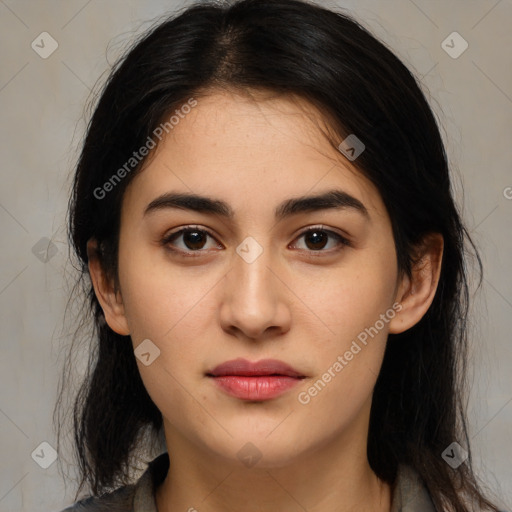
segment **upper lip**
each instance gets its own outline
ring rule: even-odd
[[[274,359],[263,359],[254,363],[242,358],[238,359],[227,361],[217,366],[206,374],[215,377],[231,375],[236,376],[262,376],[275,375],[288,376],[298,378],[306,377],[285,362]]]

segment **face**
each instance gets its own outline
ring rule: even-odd
[[[262,458],[259,466],[275,467],[336,444],[358,443],[366,440],[372,392],[382,361],[388,332],[399,322],[397,261],[390,220],[377,189],[340,153],[331,147],[319,129],[320,114],[305,102],[281,98],[254,98],[225,92],[214,92],[198,101],[160,143],[146,168],[135,177],[123,196],[119,251],[119,277],[122,312],[106,317],[114,331],[131,335],[134,350],[143,342],[147,365],[137,358],[139,372],[151,398],[162,413],[169,451],[188,444],[208,455],[236,460],[239,451],[250,441]],[[266,377],[212,377],[212,372],[219,364],[239,358],[252,362],[268,359],[283,361],[297,372],[296,376]],[[169,194],[194,194],[222,204],[222,209],[194,208],[194,201],[176,206]],[[300,198],[322,195],[334,190],[330,200],[297,203],[294,208],[282,207]]]

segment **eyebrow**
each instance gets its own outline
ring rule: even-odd
[[[360,200],[339,189],[334,189],[317,195],[296,197],[285,200],[276,207],[274,214],[277,221],[302,213],[331,209],[349,209],[360,213],[369,220],[370,216],[367,209]],[[234,212],[228,203],[221,200],[190,193],[177,193],[169,192],[157,197],[148,204],[144,212],[144,216],[152,212],[169,208],[174,208],[190,210],[202,213],[218,215],[231,220],[234,216]]]

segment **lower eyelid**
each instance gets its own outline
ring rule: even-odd
[[[338,248],[324,250],[324,249],[315,250],[311,249],[299,249],[299,250],[320,255],[320,253],[332,253],[346,246],[351,246],[351,242],[345,237],[334,231],[319,227],[311,227],[299,234],[294,240],[298,240],[303,237],[316,230],[326,233],[329,237],[333,237],[337,239],[339,243]],[[193,226],[184,228],[163,237],[161,241],[161,245],[168,246],[173,238],[178,238],[186,232],[189,231],[197,231],[205,234],[209,237],[218,242],[213,234],[206,230],[205,229]],[[181,249],[177,249],[171,248],[176,252],[186,254],[206,252],[208,249],[191,250],[185,251]]]

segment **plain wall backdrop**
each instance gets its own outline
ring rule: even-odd
[[[1,233],[0,276],[1,376],[0,399],[0,511],[58,511],[72,503],[73,481],[64,482],[51,450],[57,446],[52,417],[64,354],[73,330],[62,325],[73,273],[69,263],[65,226],[70,180],[87,119],[84,108],[96,81],[100,86],[120,52],[158,17],[190,3],[167,0],[0,0],[0,148],[1,154],[0,217]],[[472,385],[469,403],[469,427],[477,473],[501,496],[510,511],[512,500],[512,282],[512,231],[510,227],[512,208],[512,0],[341,0],[320,2],[326,6],[345,9],[390,46],[418,76],[440,122],[452,169],[457,198],[468,228],[480,250],[484,265],[484,280],[473,306],[471,358]],[[58,459],[70,461],[70,453],[58,453]],[[64,466],[64,470],[73,479],[73,466]]]

